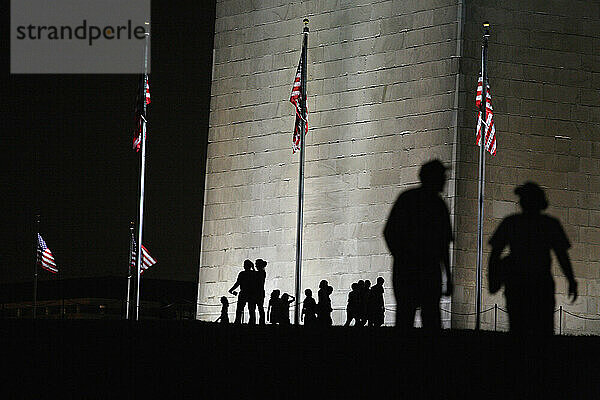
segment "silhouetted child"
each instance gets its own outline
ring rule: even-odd
[[[267,311],[267,319],[271,324],[275,324],[279,323],[280,305],[280,290],[276,289],[271,293]]]
[[[304,323],[304,325],[308,326],[312,326],[316,324],[317,320],[317,305],[312,295],[312,289],[305,289],[305,297],[301,314],[301,319]]]
[[[343,325],[348,327],[353,319],[355,322],[355,326],[358,325],[358,318],[357,313],[359,304],[359,300],[358,283],[352,283],[351,290],[348,295],[348,302],[346,310],[347,312],[347,318],[346,323]]]
[[[227,297],[223,296],[222,296],[220,300],[221,304],[222,304],[221,313],[220,317],[216,320],[216,322],[220,322],[222,324],[229,324],[228,310],[229,304]]]
[[[280,310],[279,308],[280,313],[279,320],[280,324],[286,325],[290,325],[289,309],[290,305],[295,301],[295,297],[286,293],[282,294],[279,302],[280,304]]]

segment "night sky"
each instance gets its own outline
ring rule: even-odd
[[[1,9],[3,32],[1,42],[2,82],[0,86],[1,106],[2,190],[2,235],[0,249],[0,283],[32,281],[35,258],[35,214],[41,214],[41,234],[52,251],[63,278],[126,276],[129,253],[129,223],[137,216],[139,155],[131,148],[138,75],[10,75],[9,2],[3,0]],[[144,274],[146,278],[197,281],[208,124],[215,6],[213,1],[180,2],[152,1],[151,105],[149,111],[144,229],[144,245],[158,263]],[[40,269],[40,280],[57,279],[52,274]]]

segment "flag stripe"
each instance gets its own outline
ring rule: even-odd
[[[140,274],[143,274],[144,271],[158,262],[151,256],[146,248],[142,244],[142,260],[140,268],[141,269]],[[136,268],[137,262],[137,247],[135,239],[132,234],[132,241],[131,266]]]

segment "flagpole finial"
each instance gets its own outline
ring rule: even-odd
[[[488,21],[484,21],[482,25],[484,30],[484,36],[489,37],[490,35],[490,23]]]
[[[305,32],[308,32],[309,31],[308,26],[309,20],[308,18],[305,18],[303,19],[304,27],[303,31]]]

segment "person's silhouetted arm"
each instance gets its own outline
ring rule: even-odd
[[[453,290],[453,281],[450,268],[449,256],[449,252],[448,247],[447,245],[444,250],[444,256],[442,261],[444,265],[444,269],[447,280],[446,287],[446,291],[445,289],[444,295],[449,296],[452,294]]]
[[[237,295],[237,292],[234,290],[240,286],[239,279],[238,279],[234,285],[230,288],[228,292],[234,295]]]
[[[577,299],[578,295],[577,283],[574,276],[571,263],[566,249],[554,249],[561,268],[567,279],[569,283],[569,294],[572,298],[572,303]]]

